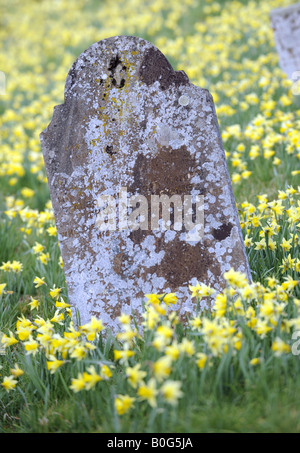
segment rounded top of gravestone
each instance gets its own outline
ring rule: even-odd
[[[189,80],[184,71],[174,71],[171,65],[163,54],[151,43],[143,39],[132,36],[117,36],[105,39],[94,44],[87,49],[79,56],[70,69],[66,82],[65,91],[65,98],[67,102],[69,97],[86,95],[90,97],[91,91],[95,91],[96,88],[110,83],[115,87],[120,89],[127,88],[138,80],[148,85],[158,82],[161,90],[165,90],[171,87],[188,84]]]

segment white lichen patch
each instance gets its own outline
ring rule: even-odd
[[[187,106],[190,102],[190,100],[188,96],[184,95],[183,95],[178,99],[178,103],[182,106]]]

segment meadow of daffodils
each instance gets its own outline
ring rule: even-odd
[[[264,1],[154,0],[27,0],[0,0],[0,71],[5,74],[5,92],[0,98],[0,432],[180,432],[299,431],[300,425],[300,185],[300,88],[292,84],[280,69],[269,17],[270,9],[290,5],[292,1],[268,0]],[[142,330],[132,315],[120,314],[119,333],[113,336],[100,319],[92,318],[89,323],[78,327],[71,314],[39,138],[39,134],[50,122],[54,105],[63,103],[64,84],[69,68],[80,53],[94,42],[114,35],[135,35],[151,41],[167,56],[175,69],[183,69],[194,84],[210,90],[214,99],[253,279],[252,284],[241,274],[232,269],[224,275],[228,287],[221,294],[200,282],[190,289],[196,308],[185,325],[179,321],[176,310],[177,294],[145,294]],[[203,309],[212,299],[216,299],[211,309]]]

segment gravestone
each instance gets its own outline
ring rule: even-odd
[[[300,3],[283,8],[279,8],[271,11],[270,15],[273,28],[276,45],[279,56],[280,66],[290,79],[300,78]]]
[[[164,55],[149,42],[135,37],[120,36],[103,40],[93,45],[80,55],[71,68],[66,81],[64,104],[55,107],[51,123],[40,135],[71,305],[79,309],[82,323],[88,322],[92,316],[98,317],[114,330],[117,325],[116,317],[122,312],[141,314],[144,294],[155,293],[176,292],[178,299],[177,307],[181,314],[195,309],[195,300],[191,300],[189,286],[199,281],[220,290],[224,287],[223,273],[232,267],[250,276],[243,240],[213,101],[208,91],[192,85],[184,71],[174,71]]]

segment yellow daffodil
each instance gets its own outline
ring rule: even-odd
[[[133,407],[135,400],[135,398],[128,395],[117,395],[117,396],[115,399],[115,408],[118,414],[121,415],[125,414],[126,413]]]
[[[139,396],[142,401],[145,400],[149,403],[150,406],[154,408],[157,406],[157,402],[156,398],[159,392],[156,386],[156,382],[154,378],[152,378],[147,382],[149,383],[140,385],[137,391],[138,396]]]
[[[168,380],[161,386],[160,391],[160,392],[164,398],[169,404],[176,406],[178,403],[179,398],[183,397],[183,393],[181,390],[181,383],[180,381]]]
[[[6,391],[8,392],[12,390],[16,387],[17,383],[17,380],[13,378],[15,377],[13,376],[6,376],[5,378],[4,376],[3,382],[1,384]]]

